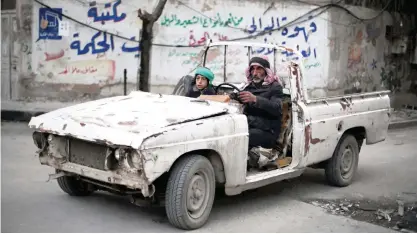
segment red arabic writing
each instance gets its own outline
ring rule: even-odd
[[[194,33],[193,35],[193,30],[190,30],[189,43],[190,46],[204,45],[206,43],[207,39],[211,39],[211,38],[208,32],[204,32],[203,36],[197,41],[195,38]],[[223,35],[219,33],[214,33],[213,36],[218,38],[216,39],[220,41],[224,41],[228,40],[228,37]]]
[[[85,67],[87,68],[82,69],[75,67],[66,67],[65,70],[57,74],[65,75],[69,73],[74,74],[89,74],[97,72],[97,69],[91,66],[89,67]]]

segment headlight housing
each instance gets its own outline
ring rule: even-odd
[[[141,156],[137,150],[131,150],[127,155],[127,160],[130,167],[137,169],[142,169],[143,165],[142,163]]]

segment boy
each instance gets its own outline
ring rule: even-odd
[[[216,94],[214,89],[212,85],[212,81],[214,80],[214,76],[213,72],[209,69],[205,67],[200,67],[196,70],[194,82],[192,82],[193,88],[188,91],[186,95],[188,97],[196,98],[200,96],[201,95],[214,95]]]

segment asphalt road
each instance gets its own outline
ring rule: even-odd
[[[346,217],[329,214],[323,209],[305,202],[306,200],[347,198],[354,199],[364,198],[374,200],[383,199],[400,199],[410,202],[417,201],[417,147],[417,128],[390,131],[388,140],[382,143],[364,147],[361,155],[359,169],[355,182],[347,188],[336,188],[327,186],[322,170],[308,170],[299,178],[286,182],[279,183],[234,197],[225,197],[217,198],[208,224],[195,232],[391,232],[393,231],[370,223],[357,221]],[[163,209],[140,208],[130,204],[128,198],[111,195],[103,192],[84,198],[71,197],[61,191],[55,181],[47,182],[48,174],[54,172],[51,168],[41,166],[35,154],[36,149],[31,138],[31,133],[26,124],[2,122],[1,136],[1,232],[181,232],[168,223]]]

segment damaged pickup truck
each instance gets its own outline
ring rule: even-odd
[[[283,180],[300,176],[307,167],[325,169],[325,174],[330,184],[336,186],[347,186],[351,184],[358,165],[360,149],[363,143],[372,144],[383,141],[387,134],[390,111],[390,101],[387,91],[354,94],[320,99],[310,99],[307,94],[302,62],[298,64],[287,60],[287,80],[284,84],[285,95],[282,100],[282,122],[281,133],[273,149],[257,149],[267,162],[256,168],[248,168],[248,125],[246,116],[242,112],[242,104],[231,99],[225,94],[241,90],[240,84],[224,83],[215,86],[217,95],[192,98],[182,96],[189,87],[190,77],[181,78],[174,95],[165,95],[142,92],[133,92],[126,96],[119,96],[92,101],[57,110],[32,118],[28,126],[34,130],[33,138],[38,150],[40,163],[56,169],[56,173],[49,177],[56,179],[62,190],[72,196],[86,196],[98,190],[129,196],[135,205],[155,204],[164,206],[169,222],[175,227],[187,230],[201,228],[209,218],[217,189],[230,196]],[[206,65],[208,50],[240,46],[246,50],[249,62],[251,47],[261,47],[273,50],[275,56],[284,52],[299,53],[290,49],[269,44],[226,42],[209,43],[202,51],[202,64]],[[274,58],[274,64],[284,61]]]

